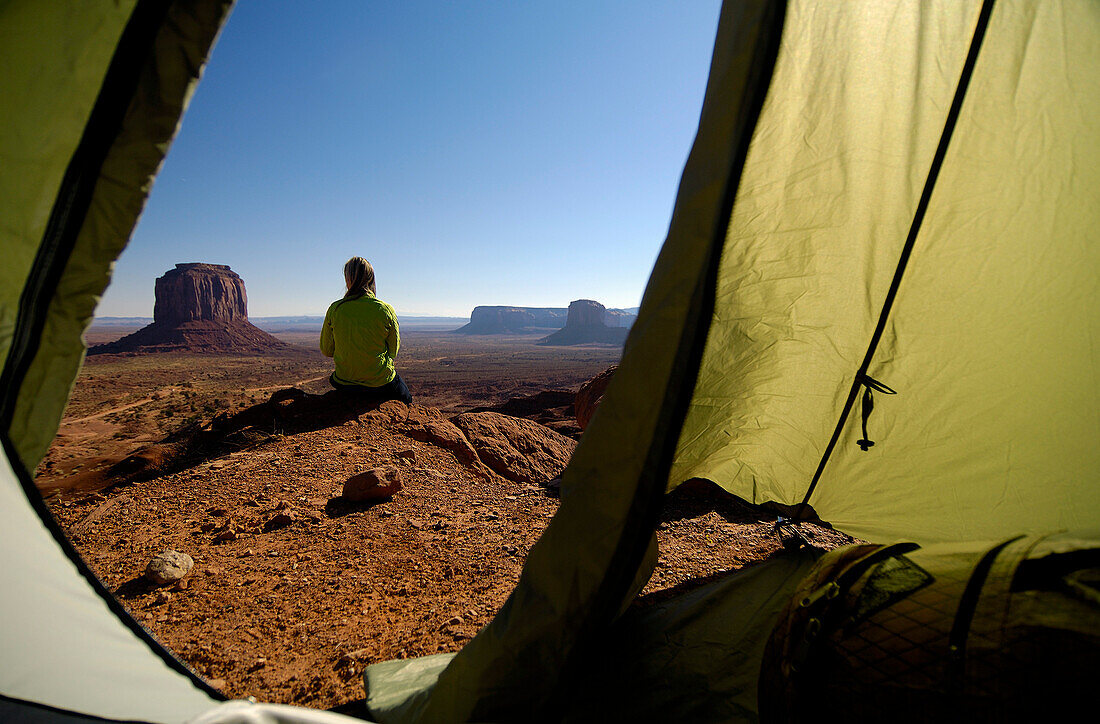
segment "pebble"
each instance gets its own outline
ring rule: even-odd
[[[155,605],[162,605],[168,603],[172,598],[171,594],[165,591],[159,592],[154,601]]]

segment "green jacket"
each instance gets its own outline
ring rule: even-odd
[[[400,339],[397,319],[392,307],[369,293],[357,299],[335,301],[328,309],[321,332],[320,350],[326,356],[335,358],[335,380],[341,383],[377,387],[389,383],[396,375],[394,360],[398,352]]]

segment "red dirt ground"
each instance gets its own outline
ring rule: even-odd
[[[90,566],[139,621],[188,664],[231,696],[326,708],[362,698],[361,668],[373,662],[457,650],[489,621],[515,585],[526,554],[557,509],[553,491],[485,475],[458,462],[450,452],[404,435],[398,422],[367,414],[330,427],[288,435],[275,430],[254,446],[137,483],[91,492],[106,466],[190,419],[204,423],[217,412],[239,410],[290,383],[321,390],[330,361],[300,356],[193,358],[183,355],[126,358],[96,357],[82,371],[59,437],[40,469],[39,483],[55,516]],[[429,334],[419,341],[410,336],[402,370],[418,399],[452,414],[481,405],[497,405],[542,389],[574,389],[617,360],[617,348],[536,348],[530,340],[461,339]],[[780,546],[770,527],[774,517],[747,510],[725,495],[697,494],[673,496],[657,533],[662,557],[637,606],[770,556]],[[346,503],[338,496],[346,478],[382,464],[399,466],[405,488],[391,500],[370,505]],[[149,558],[169,547],[194,557],[194,570],[178,584],[158,589],[143,581],[142,573]],[[265,524],[283,512],[294,521],[275,530]],[[823,530],[821,537],[834,545],[844,539]]]

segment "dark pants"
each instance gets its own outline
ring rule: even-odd
[[[384,385],[376,387],[371,387],[360,385],[348,385],[335,381],[334,374],[329,377],[330,384],[337,390],[355,395],[358,399],[380,402],[391,400],[397,400],[412,405],[412,395],[404,381],[398,373],[392,381]]]

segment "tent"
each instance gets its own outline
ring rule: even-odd
[[[664,493],[691,478],[706,478],[751,503],[777,503],[867,540],[950,545],[1094,527],[1100,519],[1100,365],[1100,6],[1089,1],[746,0],[723,7],[697,136],[682,178],[670,228],[614,380],[564,476],[560,510],[530,554],[516,589],[489,626],[456,655],[378,664],[365,672],[370,716],[385,721],[626,718],[755,719],[760,658],[779,611],[818,556],[797,551],[695,591],[646,614],[623,613],[650,573],[656,552],[653,534]],[[337,714],[242,702],[227,703],[130,618],[82,563],[35,492],[31,474],[52,439],[83,355],[81,336],[134,225],[231,3],[208,0],[121,0],[74,3],[12,0],[0,7],[0,189],[0,355],[0,431],[4,453],[0,479],[0,719],[23,721],[337,721]]]

